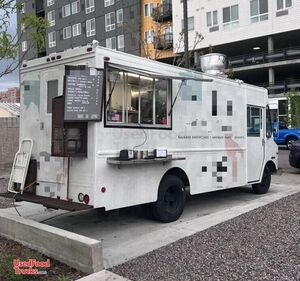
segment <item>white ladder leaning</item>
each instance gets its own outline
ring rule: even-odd
[[[25,183],[28,169],[32,152],[33,144],[33,140],[31,139],[23,139],[20,144],[19,150],[18,151],[15,156],[10,177],[10,179],[8,185],[8,192],[15,193],[19,193],[23,194],[24,188]]]

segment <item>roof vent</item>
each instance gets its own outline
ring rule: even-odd
[[[204,73],[215,75],[224,75],[224,71],[226,67],[226,55],[218,53],[210,53],[200,57],[201,69]]]

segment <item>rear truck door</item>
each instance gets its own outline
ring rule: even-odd
[[[247,105],[247,177],[248,183],[252,183],[260,181],[261,174],[263,170],[263,166],[265,158],[265,138],[263,122],[265,118],[265,112],[264,108],[257,106]]]
[[[39,143],[38,145],[40,169],[38,171],[38,180],[40,184],[39,186],[38,195],[55,198],[59,197],[62,199],[66,199],[66,172],[67,162],[61,157],[51,157],[52,122],[52,108],[53,98],[63,95],[64,67],[63,65],[56,68],[49,69],[41,72],[40,79],[41,96],[40,97],[40,118],[39,133]]]

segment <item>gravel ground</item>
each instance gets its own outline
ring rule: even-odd
[[[110,269],[111,271],[134,281],[156,281],[160,280],[169,281],[188,281],[245,280],[300,281],[300,193],[295,194],[230,220],[188,237]]]

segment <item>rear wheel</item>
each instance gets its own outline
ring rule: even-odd
[[[254,193],[259,194],[264,194],[268,192],[271,182],[271,172],[268,166],[266,166],[264,170],[263,175],[261,182],[257,184],[253,184],[252,187]]]
[[[289,137],[286,142],[286,145],[288,149],[291,149],[292,145],[297,139],[296,137]]]
[[[162,180],[159,187],[158,194],[158,198],[156,202],[151,204],[151,209],[154,219],[167,223],[169,222],[176,221],[181,215],[183,211],[185,204],[185,194],[184,185],[181,179],[173,175],[166,175]]]

